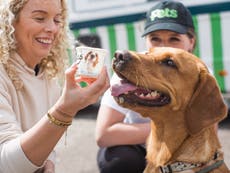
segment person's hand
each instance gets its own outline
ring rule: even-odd
[[[106,67],[104,67],[98,77],[95,81],[86,81],[90,84],[88,86],[83,88],[79,86],[79,82],[83,80],[82,79],[76,78],[75,75],[77,69],[77,65],[75,64],[66,70],[65,75],[66,78],[62,94],[55,106],[56,107],[63,112],[67,113],[66,114],[74,116],[78,111],[86,107],[91,104],[96,103],[99,98],[109,87],[109,78],[107,72]]]
[[[55,166],[53,162],[49,160],[47,160],[44,167],[44,173],[55,173]]]
[[[55,173],[55,166],[53,162],[49,160],[48,159],[45,163],[44,167],[41,168],[34,172],[35,173]]]

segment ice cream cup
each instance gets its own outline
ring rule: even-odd
[[[105,63],[105,59],[108,55],[108,51],[105,49],[82,46],[78,46],[80,47],[76,47],[75,54],[75,58],[74,56],[75,61],[78,65],[78,69],[76,73],[76,76],[80,76],[84,78],[97,78],[97,77],[100,73]]]

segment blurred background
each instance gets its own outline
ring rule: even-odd
[[[111,65],[111,61],[116,50],[122,50],[126,49],[138,51],[140,52],[145,51],[145,42],[143,37],[141,37],[143,31],[146,11],[155,4],[162,0],[131,0],[127,1],[121,0],[112,1],[108,0],[68,0],[70,28],[76,40],[76,46],[83,44],[92,47],[103,48],[109,50],[109,56],[105,62],[109,70],[110,75],[112,74]],[[197,44],[194,53],[204,61],[213,72],[217,80],[226,101],[229,105],[230,91],[230,33],[230,0],[179,0],[189,9],[192,15],[197,35]]]

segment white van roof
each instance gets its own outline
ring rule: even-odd
[[[109,0],[68,0],[68,7],[70,12],[69,15],[69,19],[70,23],[89,21],[100,19],[115,17],[127,15],[137,14],[144,13],[152,6],[162,0],[132,0],[128,1],[122,0],[117,0],[113,1]],[[229,0],[178,0],[181,2],[186,6],[189,8],[193,9],[197,7],[197,6],[201,6],[204,7],[208,5],[215,5],[216,3],[220,4],[222,3],[229,2]]]

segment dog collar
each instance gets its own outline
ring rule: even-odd
[[[183,171],[191,169],[202,166],[202,164],[200,163],[193,164],[193,163],[177,162],[164,166],[160,166],[160,169],[162,173],[170,173]]]
[[[199,167],[206,165],[203,163],[192,163],[180,162],[176,162],[174,163],[163,166],[160,166],[161,173],[171,173],[183,171]],[[220,153],[218,152],[216,152],[213,157],[212,160],[209,161],[215,161],[214,163],[208,166],[201,169],[200,171],[196,172],[197,173],[207,173],[212,170],[215,169],[224,163],[224,161],[222,160],[216,160],[220,155]]]

